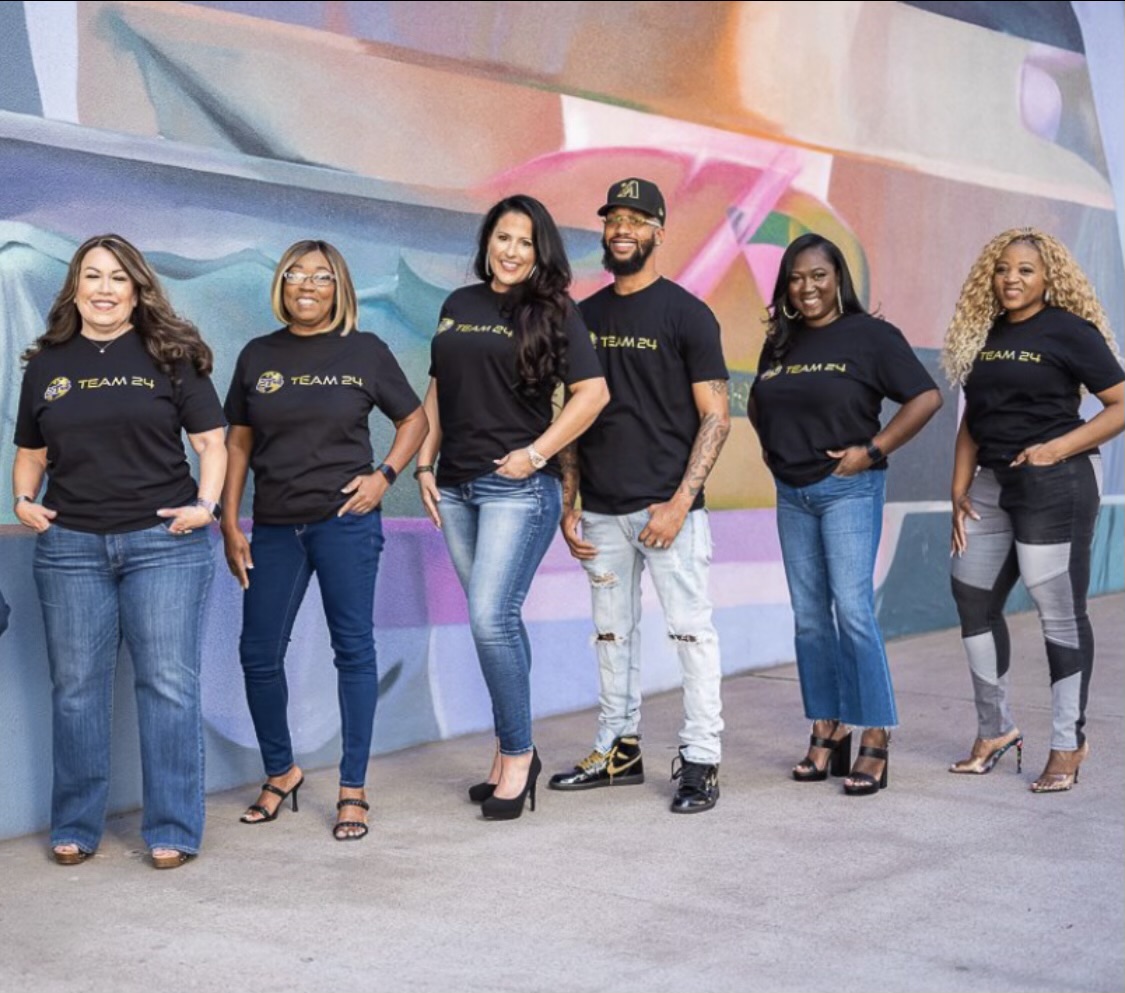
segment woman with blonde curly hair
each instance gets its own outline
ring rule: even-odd
[[[952,583],[974,687],[979,732],[969,757],[950,766],[951,773],[985,774],[1014,746],[1021,769],[1023,738],[1012,718],[1008,702],[1009,640],[1002,609],[1017,579],[1022,577],[1041,617],[1052,686],[1053,718],[1049,760],[1030,788],[1035,793],[1063,792],[1073,787],[1089,748],[1083,728],[1095,644],[1085,606],[1091,548],[1101,489],[1100,445],[1125,430],[1125,379],[1117,347],[1093,288],[1066,248],[1051,236],[1030,228],[1007,230],[986,245],[965,282],[944,342],[942,365],[951,381],[964,387],[965,407],[956,443],[952,488]],[[1096,394],[1104,408],[1087,422],[1078,413],[1083,389]]]

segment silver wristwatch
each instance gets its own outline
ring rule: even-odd
[[[529,460],[536,470],[541,470],[547,465],[548,460],[535,449],[534,445],[528,445],[526,450]]]

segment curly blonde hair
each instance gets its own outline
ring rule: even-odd
[[[1049,303],[1088,321],[1098,328],[1114,355],[1121,361],[1121,356],[1108,319],[1089,281],[1066,247],[1052,236],[1033,228],[1027,227],[1007,230],[993,238],[984,248],[972,267],[964,283],[943,343],[941,365],[952,385],[963,384],[991,328],[1003,310],[993,291],[993,277],[996,264],[1003,251],[1013,243],[1029,244],[1036,249],[1044,263]]]

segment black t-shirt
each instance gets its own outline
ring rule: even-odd
[[[864,314],[847,314],[827,326],[814,328],[799,324],[782,363],[764,369],[765,349],[759,361],[759,369],[751,393],[757,416],[757,431],[771,471],[777,478],[791,486],[808,486],[832,474],[839,461],[826,455],[827,450],[867,444],[879,431],[881,406],[885,397],[901,404],[937,386],[899,330],[886,321]],[[874,467],[887,468],[885,460]]]
[[[175,384],[155,366],[139,335],[133,331],[112,342],[103,352],[79,334],[62,344],[43,349],[31,359],[24,373],[14,443],[25,449],[47,449],[48,486],[41,502],[59,513],[54,522],[71,530],[104,534],[141,530],[161,523],[156,510],[187,505],[198,495],[185,454],[182,430],[195,434],[224,426],[222,410],[210,377],[200,376],[188,361],[174,364]]]
[[[282,329],[248,342],[239,356],[224,407],[231,425],[249,426],[254,433],[250,464],[255,476],[253,516],[256,523],[278,525],[309,523],[330,518],[350,498],[340,490],[357,475],[372,473],[374,462],[367,417],[375,407],[393,421],[403,420],[421,404],[387,345],[374,334],[354,332],[342,336],[338,331],[304,337]]]
[[[547,389],[531,399],[518,390],[517,345],[510,317],[502,311],[506,295],[496,293],[484,282],[455,290],[445,302],[432,343],[430,374],[437,382],[442,441],[436,483],[444,487],[459,485],[495,471],[494,460],[534,442],[552,422],[552,390]],[[581,316],[572,305],[562,326],[568,342],[566,385],[603,376]],[[544,471],[556,476],[561,472],[553,458]]]
[[[618,295],[610,284],[580,304],[604,370],[612,398],[593,426],[578,440],[583,508],[598,514],[624,515],[672,498],[681,483],[701,421],[692,390],[693,384],[729,378],[722,351],[720,327],[707,305],[673,282],[662,278],[637,293]],[[704,506],[704,494],[699,492],[692,509]]]
[[[1079,414],[1081,385],[1097,394],[1125,380],[1125,373],[1096,326],[1064,310],[1048,307],[1027,320],[1012,324],[1001,318],[994,325],[973,364],[964,388],[968,431],[978,446],[978,464],[993,468],[1006,466],[1028,445],[1046,442],[1065,434],[1084,423]]]

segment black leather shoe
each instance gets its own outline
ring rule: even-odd
[[[567,791],[582,790],[606,786],[620,786],[644,783],[644,772],[638,738],[634,735],[616,738],[608,754],[595,750],[570,771],[553,775],[548,785],[551,789]]]
[[[679,785],[671,804],[671,811],[675,813],[693,813],[708,810],[715,806],[720,794],[718,779],[718,766],[691,762],[685,759],[681,747],[679,756],[673,760],[672,781],[679,780]]]

